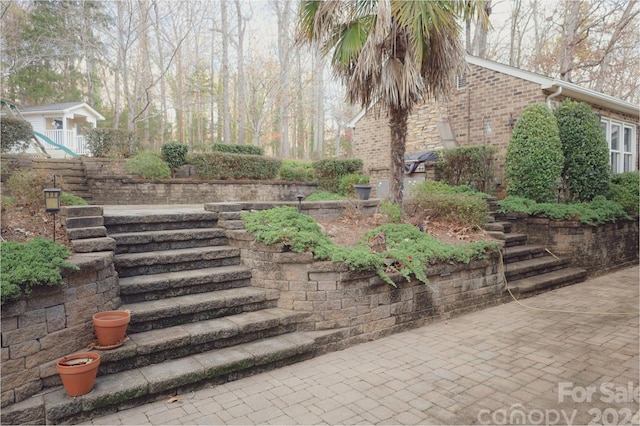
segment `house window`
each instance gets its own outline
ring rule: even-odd
[[[635,128],[632,124],[602,118],[601,125],[603,129],[608,143],[610,154],[610,159],[611,169],[613,173],[621,173],[635,170],[635,157],[636,153],[635,146]]]

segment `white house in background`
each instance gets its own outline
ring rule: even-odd
[[[67,150],[79,155],[88,155],[84,132],[97,127],[97,122],[106,118],[84,102],[69,102],[67,103],[56,103],[42,106],[20,107],[19,111],[23,118],[31,124],[35,135],[52,157],[59,157],[71,156]],[[65,148],[56,147],[56,144]]]

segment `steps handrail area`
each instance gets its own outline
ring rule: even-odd
[[[48,144],[54,147],[63,151],[67,154],[73,157],[77,157],[79,155],[68,148],[63,145],[57,143],[52,140],[45,135],[39,132],[33,131],[34,135],[42,140]]]

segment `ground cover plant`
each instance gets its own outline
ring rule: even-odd
[[[32,289],[39,286],[58,286],[63,284],[61,268],[79,269],[78,267],[64,260],[70,255],[67,247],[49,240],[39,238],[35,238],[25,243],[10,242],[4,241],[0,243],[0,249],[2,253],[2,260],[0,269],[1,304],[21,299],[25,295],[30,294]]]
[[[253,233],[256,241],[266,244],[283,244],[295,252],[311,252],[318,260],[329,260],[343,264],[352,271],[375,271],[381,279],[390,284],[395,285],[389,274],[399,273],[408,280],[413,277],[428,284],[427,273],[428,265],[441,262],[450,263],[468,263],[473,260],[486,258],[490,253],[499,251],[498,243],[491,241],[477,241],[463,245],[457,245],[441,242],[409,223],[384,224],[365,233],[355,246],[348,247],[335,244],[330,237],[324,234],[320,225],[312,217],[299,213],[292,207],[279,207],[271,209],[253,212],[245,212],[242,216],[245,223],[245,229]]]
[[[551,203],[538,203],[532,200],[521,197],[509,196],[499,202],[500,208],[498,212],[503,214],[516,213],[525,213],[532,216],[537,216],[557,220],[577,220],[585,224],[593,226],[610,222],[616,222],[617,220],[630,219],[624,208],[618,203],[612,200],[608,200],[603,196],[596,196],[591,202],[563,204]]]

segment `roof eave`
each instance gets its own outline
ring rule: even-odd
[[[542,90],[556,91],[561,86],[563,91],[562,94],[573,99],[586,102],[619,112],[636,116],[640,116],[640,106],[627,102],[618,98],[578,86],[568,82],[556,79],[547,84],[541,85]]]

